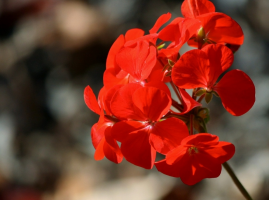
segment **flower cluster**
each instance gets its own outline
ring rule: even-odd
[[[235,151],[234,145],[228,142],[220,141],[218,137],[207,132],[206,125],[210,118],[208,109],[202,106],[201,101],[205,100],[208,104],[214,95],[220,98],[225,109],[234,116],[240,116],[247,112],[253,105],[255,101],[255,87],[251,79],[242,71],[237,69],[226,72],[233,63],[234,53],[242,45],[244,37],[242,30],[238,23],[225,14],[216,12],[213,4],[207,0],[185,0],[181,6],[181,10],[184,17],[177,17],[166,26],[160,30],[163,25],[168,22],[171,17],[170,13],[164,14],[158,18],[152,29],[146,35],[142,29],[132,29],[127,31],[125,35],[120,35],[113,44],[108,54],[105,71],[103,76],[104,86],[100,91],[97,99],[89,85],[85,88],[84,97],[86,105],[94,112],[100,115],[99,121],[92,127],[91,135],[93,145],[96,150],[94,157],[98,161],[105,157],[115,163],[120,163],[123,158],[133,164],[150,170],[155,165],[160,172],[175,177],[180,177],[183,182],[189,185],[193,185],[205,178],[211,178],[218,177],[221,172],[221,165],[232,157]],[[197,48],[180,55],[179,51],[184,43]],[[156,162],[156,152],[165,155],[165,159]],[[174,92],[177,96],[177,100],[173,99],[167,83],[171,85]],[[192,89],[192,95],[187,94],[186,89]]]

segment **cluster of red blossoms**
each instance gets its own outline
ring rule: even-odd
[[[218,177],[221,172],[221,165],[232,157],[236,151],[233,144],[219,140],[218,136],[207,133],[206,124],[209,120],[209,111],[200,102],[204,99],[208,104],[214,95],[220,98],[225,109],[234,116],[240,116],[247,112],[253,105],[255,101],[255,87],[251,79],[243,71],[236,69],[225,73],[233,63],[234,53],[242,45],[244,37],[241,27],[231,18],[225,14],[216,12],[213,4],[207,0],[184,0],[181,9],[184,18],[180,17],[176,18],[165,27],[159,30],[171,17],[170,13],[164,14],[158,18],[152,29],[146,35],[142,29],[132,29],[127,31],[125,35],[120,35],[112,46],[108,54],[103,80],[105,85],[100,91],[97,100],[90,86],[85,87],[84,98],[87,106],[94,112],[100,115],[99,121],[92,127],[91,135],[93,145],[96,150],[94,157],[98,161],[105,157],[115,163],[120,163],[124,158],[131,163],[149,170],[155,165],[159,171],[170,176],[179,177],[185,184],[192,185],[206,178]],[[184,43],[197,48],[180,55],[179,51]],[[165,155],[165,159],[155,162],[156,152]],[[173,93],[177,95],[177,100],[173,99],[168,84],[172,85]],[[186,89],[192,89],[192,95],[186,92]],[[224,73],[220,80],[217,79]]]

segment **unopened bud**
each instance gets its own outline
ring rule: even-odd
[[[198,112],[197,116],[198,116],[203,119],[206,124],[210,119],[209,111],[208,108],[201,108]]]
[[[201,49],[204,43],[205,37],[206,39],[206,34],[204,29],[202,26],[198,31],[197,36],[198,48]]]
[[[197,35],[198,39],[199,40],[203,41],[205,39],[206,35],[205,31],[203,27],[201,27],[198,31]]]
[[[206,93],[205,98],[205,100],[207,104],[212,100],[213,96],[212,92],[208,93]]]
[[[165,45],[165,43],[161,44],[157,47],[158,50],[162,49]]]
[[[173,67],[175,63],[171,60],[169,58],[168,60],[168,64],[172,67]]]
[[[200,90],[196,91],[195,96],[199,96],[203,95],[206,91],[206,89],[198,89]]]

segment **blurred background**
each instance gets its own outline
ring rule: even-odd
[[[124,161],[117,165],[105,159],[97,162],[93,160],[94,149],[91,143],[90,133],[91,127],[98,120],[98,116],[89,110],[84,103],[83,90],[89,84],[97,95],[102,85],[102,76],[105,69],[106,57],[110,47],[116,38],[131,28],[141,28],[148,31],[160,15],[168,12],[172,13],[173,18],[181,16],[180,9],[182,1],[178,0],[0,0],[0,200],[141,200],[211,200],[244,199],[224,169],[219,178],[205,180],[191,187],[185,185],[178,179],[166,176],[154,170],[145,170]],[[248,113],[240,117],[231,116],[222,106],[220,100],[215,97],[210,104],[211,118],[208,127],[210,133],[218,135],[221,140],[232,142],[236,147],[236,154],[229,162],[242,182],[256,200],[269,200],[269,194],[269,56],[269,0],[212,0],[217,11],[226,13],[241,25],[245,35],[245,43],[235,55],[233,67],[245,71],[252,79],[256,87],[256,103]],[[182,51],[186,51],[187,47],[183,46]]]

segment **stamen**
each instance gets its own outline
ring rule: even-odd
[[[189,147],[188,151],[190,155],[191,155],[199,153],[199,151],[197,147],[193,146],[191,147]]]

